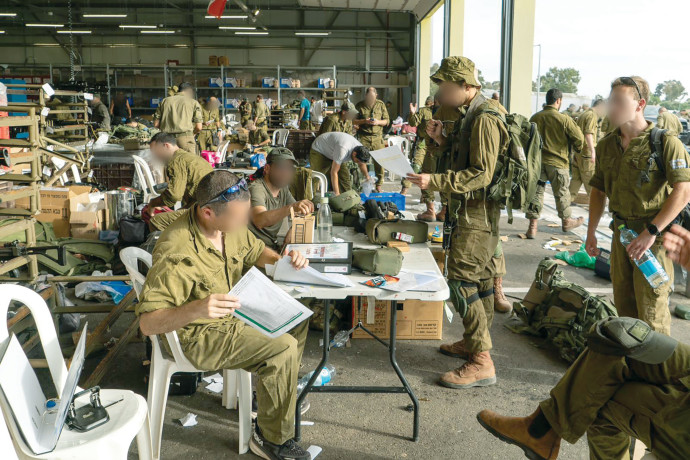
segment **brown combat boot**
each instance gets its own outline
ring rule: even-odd
[[[428,205],[426,211],[417,215],[416,218],[417,220],[425,222],[434,222],[436,219],[436,213],[433,205]]]
[[[538,229],[538,219],[529,219],[529,226],[525,234],[528,239],[534,239],[537,233]]]
[[[512,311],[512,304],[508,300],[505,295],[502,288],[502,278],[497,276],[494,280],[494,308],[496,312],[503,313],[508,313]]]
[[[496,378],[494,365],[492,360],[488,351],[470,354],[470,359],[459,368],[448,372],[442,375],[439,382],[443,386],[455,389],[465,389],[475,387],[480,387],[492,385],[496,383]]]
[[[468,360],[471,353],[465,349],[464,344],[464,339],[457,342],[449,344],[442,344],[439,348],[439,352],[447,356]]]
[[[562,230],[563,232],[567,232],[576,228],[584,224],[584,217],[580,217],[578,218],[566,218],[562,219]]]
[[[443,206],[441,210],[436,216],[436,220],[441,222],[445,222],[445,221],[447,206]]]
[[[476,416],[479,423],[492,434],[503,441],[520,447],[524,452],[526,457],[533,460],[553,460],[557,459],[559,451],[561,439],[553,429],[549,429],[544,435],[539,438],[535,438],[530,434],[529,429],[533,422],[542,410],[538,409],[531,415],[523,418],[502,416],[490,410],[483,410]]]

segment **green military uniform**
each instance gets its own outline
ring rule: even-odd
[[[529,121],[536,123],[543,141],[542,154],[542,168],[539,186],[526,214],[528,219],[538,219],[542,210],[545,185],[546,181],[550,181],[556,204],[558,215],[561,219],[571,218],[569,183],[569,148],[580,151],[583,145],[583,135],[573,119],[561,113],[554,106],[546,106],[543,110],[533,115]]]
[[[463,318],[464,332],[464,348],[471,354],[489,351],[492,347],[490,329],[494,312],[493,286],[495,274],[491,262],[498,247],[500,209],[497,202],[487,200],[484,193],[492,181],[499,154],[507,149],[509,142],[508,133],[503,122],[485,110],[507,113],[498,101],[487,99],[478,92],[468,107],[464,107],[464,116],[456,122],[446,145],[450,150],[450,167],[446,172],[431,175],[429,188],[449,196],[448,211],[456,224],[452,234],[448,260],[448,278],[452,302]],[[473,86],[480,86],[474,74],[474,64],[465,57],[451,57],[444,59],[439,70],[431,77],[435,82],[446,81],[464,81]]]
[[[446,163],[447,152],[436,144],[432,139],[428,139],[428,144],[425,146],[427,151],[422,164],[421,172],[425,174],[434,174],[438,172],[439,164]],[[445,106],[440,106],[433,114],[432,119],[441,121],[446,134],[452,132],[454,125],[461,117],[463,110],[460,108]],[[422,191],[421,203],[434,203],[434,191],[427,189]],[[441,203],[443,206],[447,205],[446,195],[441,194]]]
[[[213,135],[217,130],[217,124],[220,120],[220,110],[216,107],[210,110],[205,107],[202,107],[202,131],[198,134],[198,139],[201,150],[214,150],[218,147],[213,144]],[[211,122],[210,125],[206,123]]]
[[[651,149],[650,134],[654,125],[650,123],[639,136],[631,140],[627,148],[623,149],[619,130],[612,132],[597,144],[595,171],[589,185],[604,192],[609,200],[609,209],[614,218],[612,243],[610,263],[615,305],[620,316],[627,316],[642,319],[658,332],[670,334],[670,315],[668,302],[673,284],[674,273],[673,264],[666,254],[660,237],[650,249],[670,278],[670,282],[656,289],[652,288],[630,258],[620,240],[619,225],[624,225],[638,233],[642,233],[658,213],[672,191],[672,186],[678,182],[690,182],[690,158],[681,141],[676,136],[663,136],[663,161],[666,167],[664,176],[655,164],[651,166],[649,183],[641,181],[641,173],[646,172]]]
[[[257,391],[258,412],[257,422],[265,438],[270,442],[279,445],[294,437],[294,420],[298,373],[309,322],[303,322],[289,333],[272,339],[232,316],[219,319],[197,319],[176,331],[184,354],[196,368],[203,370],[230,369],[242,369],[258,374]],[[204,299],[212,294],[226,294],[248,269],[255,264],[266,246],[246,228],[224,235],[224,252],[219,251],[200,231],[193,207],[185,212],[161,234],[153,254],[153,265],[148,273],[141,300],[136,309],[137,315],[158,310],[180,307],[190,302]],[[166,341],[162,340],[165,347],[169,348]]]
[[[540,408],[550,425],[559,436],[573,444],[586,433],[590,451],[590,458],[600,460],[629,458],[630,437],[641,440],[660,459],[690,459],[690,346],[679,342],[672,355],[661,364],[648,364],[629,358],[598,353],[588,349],[570,366],[563,377],[550,393],[551,398],[540,403]]]
[[[267,132],[265,130],[256,128],[258,129],[252,131],[250,130],[248,134],[249,143],[253,145],[258,145],[267,140],[271,139]]]
[[[371,150],[377,150],[385,148],[386,144],[383,138],[384,126],[372,126],[364,124],[359,126],[358,133],[358,138],[363,145]],[[379,121],[384,120],[389,122],[389,115],[384,102],[377,99],[374,103],[372,107],[368,107],[364,101],[361,101],[355,105],[358,112],[358,119],[365,120],[373,118]],[[374,161],[374,167],[377,179],[376,186],[382,185],[384,180],[384,168]]]
[[[683,130],[683,128],[679,118],[675,115],[668,111],[659,114],[657,118],[657,122],[656,124],[658,128],[667,130],[670,135],[678,136]]]
[[[589,195],[591,189],[589,182],[594,172],[594,162],[587,144],[584,140],[581,151],[576,151],[573,158],[571,182],[569,188],[570,195],[573,200],[577,197],[581,186],[584,184],[587,195]],[[593,109],[587,109],[577,120],[577,125],[580,129],[583,135],[592,134],[594,145],[598,142],[599,134],[599,117]]]
[[[426,127],[427,123],[433,116],[432,107],[425,106],[421,108],[415,113],[409,115],[408,120],[409,125],[417,128],[417,136],[416,149],[413,160],[413,168],[421,172],[422,165],[426,155]],[[402,183],[403,188],[409,188],[412,184],[407,180],[403,178]]]
[[[247,123],[251,118],[252,110],[252,105],[248,103],[242,103],[239,107],[240,119],[240,123],[242,127],[245,127]]]
[[[162,100],[154,115],[154,119],[159,120],[159,129],[164,132],[175,135],[179,147],[191,153],[196,154],[197,152],[196,142],[194,138],[194,133],[195,123],[203,123],[202,109],[198,101],[186,96],[184,92],[179,92]]]
[[[604,116],[604,117],[601,121],[599,131],[599,135],[597,141],[597,142],[607,135],[610,131],[611,132],[614,128],[611,124],[609,119],[608,116]]]
[[[343,121],[341,118],[340,113],[333,113],[325,118],[322,123],[318,132],[317,136],[329,132],[343,132],[349,134],[353,134],[353,125],[351,120],[347,119]]]
[[[333,186],[330,177],[330,173],[333,161],[311,147],[309,157],[310,169],[314,171],[320,172],[328,178],[328,188],[333,191]],[[353,189],[353,183],[349,165],[353,163],[348,161],[348,162],[343,163],[338,171],[338,176],[339,190],[341,194],[345,192]]]
[[[268,119],[270,115],[270,112],[266,104],[263,101],[255,103],[253,110],[256,125],[259,129],[267,132],[268,123]]]
[[[289,187],[285,187],[279,191],[278,195],[275,197],[269,188],[265,178],[260,178],[250,184],[251,202],[252,207],[260,206],[265,207],[267,211],[283,208],[292,204],[296,201],[290,192]],[[260,229],[256,227],[253,223],[250,223],[249,228],[256,237],[260,239],[269,247],[275,250],[279,249],[277,238],[283,222],[281,220],[270,226],[266,226]]]
[[[104,103],[99,101],[98,103],[94,104],[92,108],[91,107],[92,112],[91,121],[98,123],[98,129],[107,130],[109,131],[111,128],[110,124],[111,122],[110,114],[107,107]]]

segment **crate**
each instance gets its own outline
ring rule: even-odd
[[[114,164],[105,164],[92,166],[92,171],[97,182],[105,187],[109,190],[113,190],[119,187],[132,187],[135,171],[134,164],[128,164],[118,163]]]
[[[308,160],[312,144],[315,138],[312,131],[304,131],[290,130],[286,143],[286,147],[292,151],[296,159]]]
[[[383,193],[372,193],[368,196],[363,193],[360,196],[363,202],[369,199],[372,199],[378,202],[393,202],[397,207],[399,211],[405,211],[405,196],[399,193],[381,192]]]

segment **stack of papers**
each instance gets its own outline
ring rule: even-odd
[[[395,283],[387,283],[379,287],[385,290],[397,292],[412,291],[433,292],[441,289],[440,282],[441,278],[437,276],[434,272],[411,272],[402,270],[396,277],[400,279]]]
[[[300,270],[295,269],[291,263],[291,257],[285,256],[274,265],[267,265],[266,270],[269,275],[272,276],[275,281],[279,281],[312,285],[339,287],[350,287],[354,285],[347,276],[340,274],[326,273],[322,273],[311,267],[306,267]]]

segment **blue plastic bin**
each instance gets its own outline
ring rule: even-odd
[[[379,202],[392,202],[396,204],[398,210],[403,211],[405,210],[405,196],[399,193],[381,192],[383,193],[371,193],[370,195],[360,194],[361,200],[365,201],[369,199],[373,199]]]

